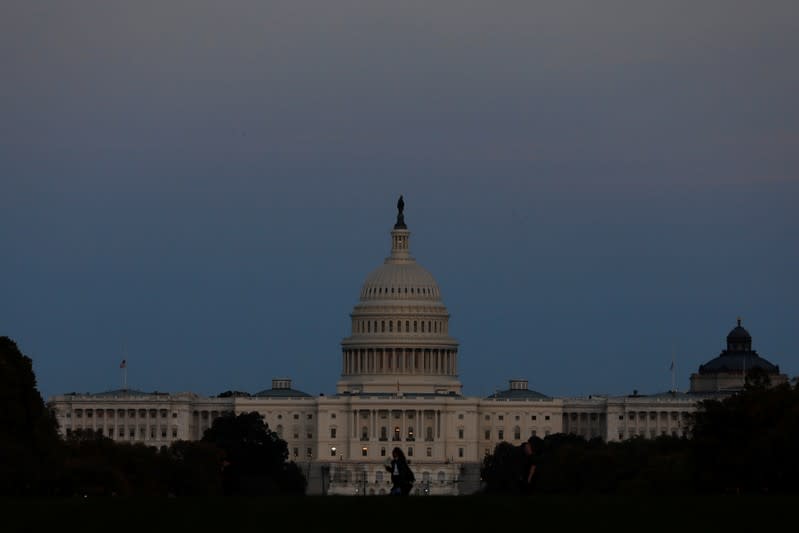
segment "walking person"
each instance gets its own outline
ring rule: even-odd
[[[519,487],[521,493],[529,493],[533,491],[536,471],[535,449],[533,441],[533,436],[521,445],[521,451],[520,468],[518,473]]]
[[[391,495],[405,496],[409,495],[416,478],[409,466],[405,456],[401,448],[395,447],[392,452],[392,458],[390,463],[386,464],[386,470],[390,472],[392,484]]]

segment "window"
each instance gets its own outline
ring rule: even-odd
[[[410,447],[407,450],[407,455],[408,457],[412,457],[413,455],[413,449],[414,448]]]
[[[173,412],[172,415],[173,418],[177,418],[178,415],[177,412]]]
[[[545,415],[545,419],[546,421],[550,420],[550,415]]]
[[[172,438],[177,438],[177,434],[178,434],[177,428],[173,428],[172,431]]]
[[[313,457],[312,456],[312,448],[308,447],[310,448],[306,448],[306,456],[309,458]]]
[[[334,457],[336,456],[336,447],[332,447],[330,448],[331,456]]]
[[[500,440],[504,440],[504,431],[503,429],[499,429],[498,432],[498,439]]]
[[[300,419],[299,418],[299,414],[294,414],[293,417],[296,420]]]
[[[334,428],[330,428],[330,438],[333,439],[337,438],[336,436],[337,432],[337,428],[333,427]]]
[[[462,414],[458,414],[458,418],[459,420],[463,420],[464,419],[464,415],[461,413]]]
[[[515,426],[514,429],[514,439],[516,440],[520,440],[521,438],[521,430],[519,426]]]
[[[400,429],[397,425],[394,429],[394,435],[393,440],[397,441],[401,440],[400,433]]]
[[[298,457],[299,453],[298,448],[294,447],[296,448],[293,448],[293,455],[295,458]]]
[[[432,441],[433,439],[433,428],[431,427],[427,427],[426,430],[426,440],[428,441]]]
[[[307,419],[310,420],[314,417],[313,416],[312,414],[307,414]]]
[[[490,440],[491,436],[490,437],[491,431],[487,429],[486,431],[485,429],[484,436],[485,440]]]
[[[464,429],[462,428],[458,428],[458,437],[459,439],[463,439],[464,437]]]
[[[299,439],[299,433],[300,432],[296,431],[294,432],[293,433],[293,438],[295,439]]]
[[[330,417],[332,418],[330,419],[335,419],[336,417],[336,413],[331,413]]]
[[[362,447],[362,455],[363,457],[367,457],[368,455],[368,448],[366,447]]]
[[[313,438],[313,436],[312,432],[307,432],[306,435],[307,435],[307,439],[309,439],[309,440]]]
[[[499,415],[498,418],[498,420],[503,421],[504,419],[504,415]]]
[[[516,414],[515,419],[517,422],[520,418],[520,416],[518,415],[517,416]]]
[[[381,457],[385,457],[386,455],[386,449],[385,447],[381,447],[380,451],[380,455]]]
[[[363,426],[361,430],[361,440],[364,441],[369,440],[368,430],[367,426]]]
[[[484,419],[487,421],[490,420],[490,415],[486,414],[488,415],[485,415]]]
[[[465,457],[464,456],[464,448],[458,448],[458,456],[461,458]]]
[[[426,450],[426,456],[428,457],[432,457],[432,449],[431,447],[427,447]]]

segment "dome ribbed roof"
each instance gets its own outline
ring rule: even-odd
[[[386,263],[373,271],[367,278],[362,287],[360,295],[361,301],[368,300],[417,300],[440,301],[441,297],[439,288],[433,276],[424,268],[412,260],[408,261],[395,262],[390,257]]]

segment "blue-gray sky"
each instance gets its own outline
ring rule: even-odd
[[[466,394],[487,394],[525,376],[533,389],[555,396],[663,391],[671,387],[670,361],[676,353],[678,389],[686,390],[690,372],[719,353],[738,315],[754,337],[755,350],[792,376],[798,375],[799,169],[799,5],[794,0],[479,2],[233,1],[39,2],[7,0],[0,5],[0,244],[0,330],[32,357],[42,395],[119,388],[119,361],[128,359],[128,384],[138,389],[213,394],[229,389],[256,391],[269,387],[273,377],[291,376],[295,387],[314,394],[333,392],[341,369],[340,346],[363,280],[388,255],[396,198],[404,193],[413,255],[437,278],[451,315],[450,331],[460,342],[460,371]]]

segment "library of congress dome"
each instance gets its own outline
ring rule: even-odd
[[[161,447],[178,440],[199,440],[216,418],[228,413],[259,412],[271,429],[286,441],[291,459],[300,464],[308,479],[308,493],[352,495],[385,494],[392,486],[383,466],[394,447],[402,447],[416,475],[415,494],[466,494],[478,491],[481,460],[502,441],[517,445],[530,437],[564,433],[615,441],[631,438],[689,434],[691,417],[700,400],[727,395],[743,387],[746,368],[762,367],[775,384],[788,379],[751,349],[751,335],[739,324],[727,338],[729,348],[700,368],[692,377],[689,392],[558,398],[530,389],[526,379],[510,379],[508,389],[485,397],[464,396],[458,374],[458,343],[450,334],[450,317],[434,277],[411,257],[410,234],[404,218],[404,201],[400,196],[395,224],[390,232],[390,253],[384,263],[367,276],[351,314],[351,333],[341,341],[342,367],[335,394],[314,396],[294,388],[291,378],[272,379],[272,387],[255,393],[233,393],[210,398],[191,393],[149,393],[127,388],[107,392],[57,395],[49,400],[63,434],[90,429],[116,440]]]

